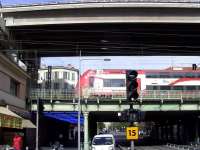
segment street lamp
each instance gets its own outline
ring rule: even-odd
[[[81,52],[80,50],[79,63],[79,79],[78,83],[79,81],[78,90],[78,150],[81,150],[81,120],[80,122],[81,116],[81,85],[80,81],[81,83],[80,77],[81,79],[81,63],[84,61],[99,60],[107,61],[111,61],[112,60],[107,58],[103,59],[94,59],[96,58],[92,59],[81,59]]]

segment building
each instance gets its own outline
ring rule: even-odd
[[[73,67],[74,66],[69,65],[65,67],[64,66],[60,66],[44,67],[40,67],[42,68],[38,70],[38,84],[36,88],[36,89],[40,91],[39,93],[41,93],[42,90],[43,92],[43,94],[47,94],[50,92],[47,90],[51,90],[53,96],[70,95],[74,95],[76,86],[78,81],[78,70]]]
[[[28,146],[28,141],[30,141],[34,139],[34,135],[35,129],[30,133],[28,127],[32,128],[36,128],[35,127],[31,122],[29,119],[31,119],[31,115],[29,111],[27,110],[28,92],[27,85],[30,78],[30,77],[23,68],[18,65],[18,61],[15,61],[12,56],[8,57],[8,55],[4,53],[0,53],[0,145],[7,145],[12,146],[12,140],[16,132],[22,135],[24,140],[24,145]],[[29,133],[29,137],[27,136]]]

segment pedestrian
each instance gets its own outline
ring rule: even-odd
[[[17,133],[16,132],[13,138],[13,142],[12,147],[16,150],[22,150],[23,141],[22,136],[21,136]]]

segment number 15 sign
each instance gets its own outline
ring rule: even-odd
[[[127,127],[126,130],[126,136],[127,140],[137,140],[138,138],[138,127]]]

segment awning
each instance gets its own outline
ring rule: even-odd
[[[25,119],[14,112],[10,110],[6,107],[0,106],[0,114],[5,115],[3,116],[0,115],[0,127],[4,127],[17,128],[36,128],[36,127],[30,120],[26,119]],[[5,118],[5,116],[11,116],[11,118]],[[15,119],[12,118],[17,118]],[[2,122],[7,122],[5,123]]]
[[[11,111],[15,113],[19,116],[22,117],[22,128],[36,128],[36,126],[32,123],[30,119],[31,119],[31,115],[30,112],[24,109],[9,105],[7,105],[7,108]]]
[[[23,119],[22,122],[22,127],[25,128],[36,128],[36,127],[31,121],[27,119]]]
[[[18,118],[23,118],[21,117],[15,113],[6,108],[7,107],[0,106],[0,114],[2,114],[12,116]]]

